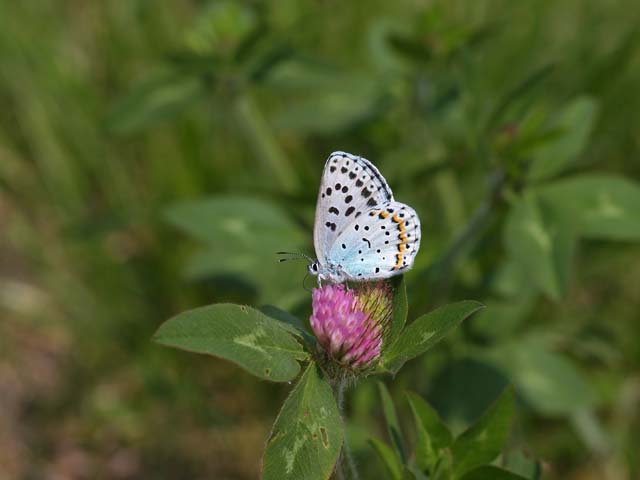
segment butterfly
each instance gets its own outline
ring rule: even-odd
[[[420,246],[421,233],[419,218],[413,208],[394,200],[392,192],[385,179],[371,162],[364,158],[338,151],[331,154],[327,160],[323,172],[317,202],[314,226],[314,243],[317,259],[308,266],[309,273],[318,276],[318,282],[341,283],[347,281],[366,281],[389,278],[411,268]]]

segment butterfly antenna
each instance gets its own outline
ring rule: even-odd
[[[315,260],[308,255],[303,253],[295,252],[285,252],[281,251],[275,253],[278,255],[286,255],[289,257],[279,258],[278,261],[283,262],[293,260],[305,260],[311,263]]]

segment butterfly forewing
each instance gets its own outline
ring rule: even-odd
[[[328,260],[334,260],[329,253],[335,246],[336,240],[348,230],[348,226],[357,220],[363,220],[368,211],[393,201],[393,195],[385,180],[376,168],[366,159],[343,152],[334,152],[329,157],[324,167],[316,209],[314,231],[314,244],[317,256],[321,264],[326,264]]]
[[[413,208],[401,203],[392,201],[370,208],[348,225],[347,229],[340,233],[328,254],[330,261],[341,265],[345,273],[353,279],[369,280],[387,278],[397,274],[411,267],[419,248],[421,235],[419,218]]]

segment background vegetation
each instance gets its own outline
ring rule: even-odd
[[[534,478],[534,458],[549,479],[626,479],[640,476],[640,288],[640,115],[640,14],[633,0],[334,1],[210,2],[191,0],[82,2],[74,0],[0,1],[0,478],[256,478],[264,441],[288,387],[258,381],[231,364],[158,347],[149,340],[161,321],[184,309],[214,302],[270,303],[307,316],[310,296],[303,287],[304,265],[274,263],[277,249],[310,252],[315,198],[323,162],[331,151],[340,149],[365,156],[378,165],[400,200],[415,207],[423,221],[423,244],[414,269],[407,276],[412,317],[445,302],[473,297],[489,307],[423,358],[412,362],[388,385],[409,438],[411,412],[402,392],[410,388],[429,400],[458,434],[512,382],[519,399],[516,419],[504,465]],[[378,478],[381,466],[367,440],[386,437],[376,384],[364,381],[348,398],[350,442],[366,478]]]

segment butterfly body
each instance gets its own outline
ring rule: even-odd
[[[324,168],[317,204],[314,228],[314,242],[317,258],[309,267],[310,273],[317,275],[320,282],[324,280],[334,284],[346,281],[366,281],[389,278],[411,268],[420,245],[421,234],[419,217],[411,207],[394,200],[392,192],[384,178],[373,164],[364,158],[343,152],[334,152],[329,157]]]

